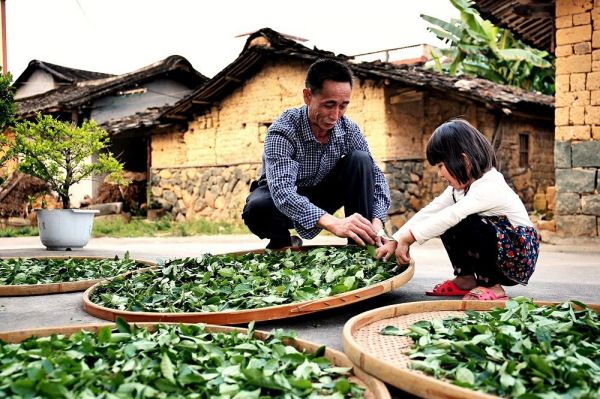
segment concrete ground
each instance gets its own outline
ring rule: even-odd
[[[256,329],[269,330],[276,328],[295,329],[300,338],[323,344],[342,351],[342,329],[345,322],[353,316],[371,309],[392,304],[436,299],[423,294],[437,283],[451,277],[451,266],[440,240],[435,239],[421,246],[414,245],[410,252],[416,263],[415,275],[409,282],[395,291],[348,306],[289,319],[257,323]],[[563,301],[573,299],[588,303],[600,303],[600,246],[598,240],[556,240],[557,244],[543,243],[536,271],[527,286],[507,287],[508,296],[524,295],[537,300]],[[0,238],[0,256],[93,255],[108,256],[121,255],[128,250],[133,258],[153,261],[178,257],[194,256],[208,252],[215,254],[263,248],[267,243],[249,235],[228,235],[224,236],[203,236],[172,238],[95,238],[83,249],[70,252],[48,251],[41,245],[38,237],[15,238]],[[22,297],[0,297],[0,331],[95,323],[104,321],[87,314],[82,308],[81,293],[70,293]],[[330,236],[320,236],[304,245],[343,244],[345,240]],[[407,397],[397,393],[393,396]]]

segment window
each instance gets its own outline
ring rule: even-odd
[[[529,167],[529,134],[519,134],[519,168],[525,168]]]

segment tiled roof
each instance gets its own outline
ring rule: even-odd
[[[301,59],[311,63],[320,58],[337,58],[348,62],[355,75],[360,79],[382,81],[385,85],[394,83],[421,90],[437,91],[444,95],[455,95],[485,104],[490,107],[500,109],[507,113],[519,109],[528,112],[544,112],[553,115],[554,97],[526,91],[516,87],[497,84],[486,80],[461,76],[449,76],[429,70],[419,66],[395,65],[391,63],[375,62],[352,63],[349,57],[315,48],[311,49],[291,40],[267,27],[251,34],[238,58],[216,75],[188,96],[176,103],[161,116],[166,119],[180,119],[191,118],[193,112],[200,112],[225,97],[259,71],[267,61],[282,62],[292,59]]]
[[[68,111],[85,104],[94,99],[117,91],[129,89],[159,75],[168,74],[172,76],[178,76],[196,86],[208,80],[208,78],[196,71],[184,57],[174,55],[160,61],[126,74],[105,77],[92,80],[79,80],[69,85],[36,95],[17,100],[17,118],[28,118],[39,112],[51,113]]]

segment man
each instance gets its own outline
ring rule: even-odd
[[[349,243],[382,245],[378,232],[382,229],[390,203],[389,188],[381,171],[373,161],[366,141],[357,125],[344,115],[349,104],[352,90],[353,76],[348,66],[336,60],[322,59],[309,66],[303,91],[304,106],[285,111],[270,127],[265,137],[262,174],[258,181],[253,183],[242,216],[249,229],[260,238],[270,238],[267,248],[274,249],[303,243],[298,237],[291,237],[289,229],[294,228],[305,239],[314,238],[323,228],[339,237],[349,238]],[[332,214],[344,205],[346,217],[338,218]]]

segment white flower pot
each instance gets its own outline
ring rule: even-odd
[[[88,243],[93,225],[94,215],[100,211],[96,210],[64,209],[35,209],[38,221],[39,235],[42,243],[49,250],[69,250],[73,248],[81,248]]]

